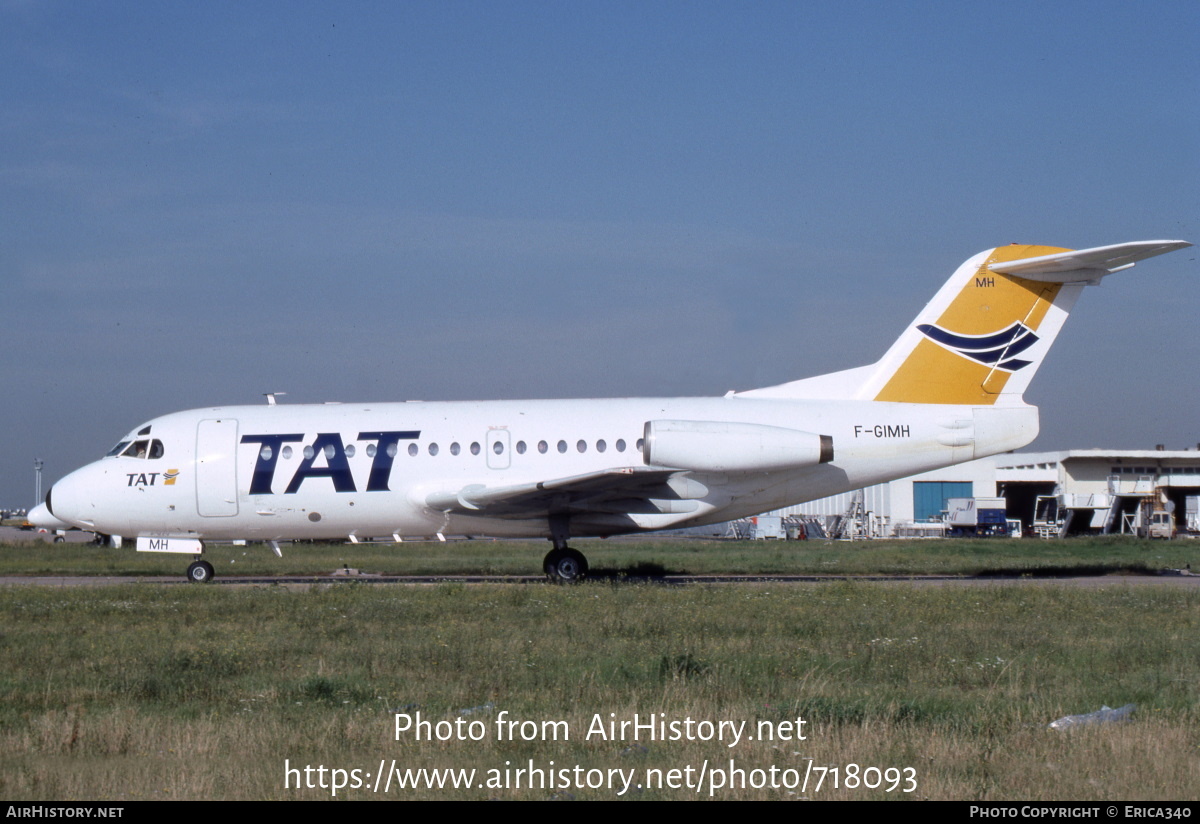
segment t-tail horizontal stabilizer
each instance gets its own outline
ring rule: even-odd
[[[995,263],[988,266],[991,271],[1043,282],[1068,283],[1081,281],[1096,285],[1103,276],[1132,267],[1138,261],[1191,246],[1189,242],[1159,240],[1133,242],[1029,258],[1003,263]]]
[[[1023,395],[1084,286],[1145,259],[1193,245],[1183,241],[1158,240],[1126,243],[1074,251],[1052,247],[1014,244],[981,252],[962,264],[880,361],[873,365],[738,394],[745,397],[815,398],[974,406],[1021,405]]]

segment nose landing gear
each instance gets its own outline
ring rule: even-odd
[[[207,561],[197,560],[190,565],[187,570],[187,577],[190,582],[195,583],[209,583],[213,578],[215,573],[213,567]]]

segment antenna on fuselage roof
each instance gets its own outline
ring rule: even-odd
[[[273,406],[277,405],[277,396],[281,396],[287,394],[286,392],[273,392],[269,393],[263,393],[267,400],[268,405]]]

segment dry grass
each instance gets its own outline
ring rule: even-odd
[[[338,587],[300,592],[137,586],[99,590],[14,589],[0,592],[5,667],[0,680],[0,795],[8,799],[329,798],[329,789],[285,789],[284,763],[377,772],[381,758],[403,768],[499,768],[535,765],[635,772],[720,766],[806,771],[809,765],[913,768],[918,788],[908,798],[1004,800],[1197,799],[1200,790],[1200,595],[1157,587],[924,589],[900,585],[834,584],[818,586],[732,586],[679,588],[597,585],[574,587]],[[724,742],[587,739],[594,715],[607,719],[655,714],[716,722],[808,720],[808,740]],[[396,711],[449,722],[467,707],[487,731],[483,741],[421,741],[393,735]],[[721,788],[718,798],[885,798],[883,790],[835,787],[828,778],[821,790]],[[514,720],[567,721],[570,741],[499,741],[494,730],[501,711]],[[1045,728],[1054,718],[1131,702],[1139,705],[1133,721],[1060,733]],[[402,798],[549,798],[562,790],[487,788],[391,791]],[[626,798],[696,798],[694,789],[633,790]],[[613,798],[616,789],[571,789],[571,798]],[[361,788],[343,790],[338,797],[377,797]]]

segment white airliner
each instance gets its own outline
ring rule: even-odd
[[[54,483],[45,503],[55,518],[93,532],[136,539],[138,551],[194,554],[188,578],[207,582],[213,567],[200,558],[206,541],[243,540],[287,540],[462,535],[547,538],[553,542],[543,568],[553,579],[574,580],[587,574],[587,561],[567,540],[706,524],[747,516],[1025,446],[1038,434],[1038,409],[1023,402],[1023,393],[1085,285],[1146,258],[1192,245],[1182,241],[1143,241],[1076,251],[1014,244],[984,251],[965,262],[879,361],[872,365],[721,397],[241,406],[199,409],[162,416],[136,428],[103,457]]]
[[[55,533],[54,543],[58,543],[64,540],[65,533],[76,528],[70,524],[62,521],[51,514],[45,503],[41,503],[30,509],[25,518],[27,524],[41,533]]]

